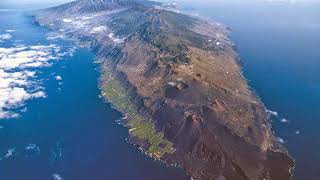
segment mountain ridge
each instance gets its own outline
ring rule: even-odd
[[[272,133],[270,121],[266,109],[261,101],[251,90],[243,76],[237,55],[229,39],[226,27],[218,23],[209,22],[173,12],[153,7],[149,1],[136,1],[132,4],[124,4],[112,6],[116,2],[111,0],[81,0],[73,3],[41,11],[34,19],[42,25],[60,32],[82,44],[87,44],[96,54],[102,70],[100,85],[104,97],[118,109],[126,114],[125,123],[129,128],[130,137],[133,143],[138,144],[148,155],[171,164],[177,164],[182,167],[195,179],[250,179],[283,180],[292,178],[290,171],[294,165],[293,160],[278,142]],[[93,9],[85,3],[94,3]],[[101,6],[101,2],[108,4]]]

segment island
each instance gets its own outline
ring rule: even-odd
[[[249,86],[242,74],[241,64],[232,42],[228,39],[229,29],[222,24],[200,19],[184,14],[167,10],[161,3],[142,0],[78,0],[73,2],[39,11],[34,17],[37,23],[48,28],[57,33],[57,38],[65,37],[73,40],[78,44],[89,47],[96,55],[96,61],[99,65],[101,73],[100,83],[101,95],[117,109],[124,114],[123,124],[128,127],[131,142],[139,147],[149,156],[170,165],[181,166],[192,179],[209,180],[285,180],[292,179],[292,170],[294,166],[294,161],[287,151],[276,139],[272,131],[271,122],[266,108],[259,98]]]

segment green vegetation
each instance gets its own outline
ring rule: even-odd
[[[174,152],[173,145],[171,142],[165,139],[163,133],[157,132],[155,129],[155,125],[151,119],[147,119],[141,115],[137,111],[134,106],[129,99],[129,96],[118,80],[112,76],[111,72],[104,72],[103,77],[104,82],[103,83],[103,95],[112,103],[114,107],[123,112],[126,113],[129,119],[127,125],[129,125],[130,129],[129,131],[130,135],[140,140],[145,141],[151,146],[147,149],[147,153],[152,156],[157,158],[161,158],[166,152],[170,154]]]

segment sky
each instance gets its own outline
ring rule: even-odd
[[[40,3],[63,3],[73,1],[71,0],[1,0],[0,4],[1,3],[10,4],[23,4]],[[177,1],[198,1],[207,2],[224,1],[244,1],[242,0],[174,0]],[[318,1],[319,3],[320,0],[259,0],[262,1],[290,1],[301,2],[305,2]],[[246,1],[260,1],[258,0],[243,0]]]
[[[38,7],[43,7],[55,5],[62,4],[72,1],[74,0],[0,0],[0,8],[3,7],[13,7],[17,6],[24,7],[34,6],[34,5]]]
[[[67,2],[72,0],[2,0],[0,1],[7,4],[11,3],[9,4],[23,4],[38,3],[45,3],[43,2],[49,3],[47,2],[52,3],[62,3]]]
[[[26,8],[35,9],[44,8],[56,5],[63,4],[74,0],[0,0],[0,8]],[[285,3],[291,3],[289,4],[296,3],[311,3],[317,2],[315,3],[320,3],[320,0],[154,0],[152,1],[169,2],[176,2],[180,3],[187,2],[194,2],[202,4],[211,3],[218,3],[216,2],[225,3],[241,3],[262,2],[275,2],[280,3],[278,2]]]

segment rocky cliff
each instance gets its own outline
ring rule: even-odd
[[[185,169],[188,174],[194,179],[242,180],[254,180],[261,179],[284,180],[292,178],[290,171],[294,164],[293,160],[284,148],[279,145],[272,133],[270,121],[264,105],[251,90],[242,74],[237,55],[228,37],[228,29],[219,23],[203,21],[186,15],[155,8],[160,4],[147,1],[119,0],[80,0],[68,4],[40,11],[35,18],[40,24],[75,40],[81,44],[87,44],[96,54],[102,70],[101,84],[102,94],[118,109],[127,115],[123,122],[129,127],[132,142],[136,143],[149,155],[170,164],[177,164]]]

